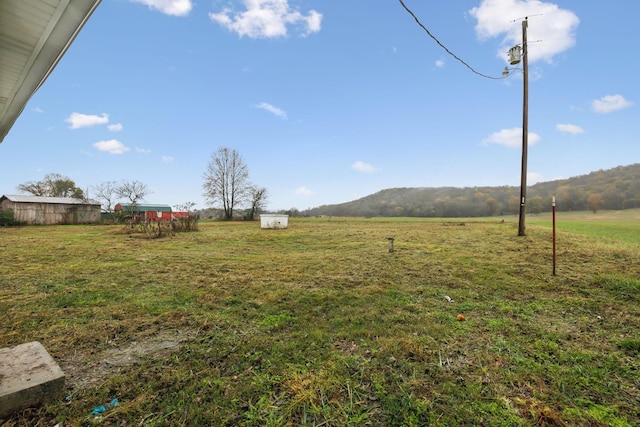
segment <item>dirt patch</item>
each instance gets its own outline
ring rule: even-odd
[[[161,332],[153,336],[149,336],[139,340],[133,341],[124,346],[95,351],[89,354],[78,352],[59,359],[59,364],[66,376],[66,386],[75,391],[91,388],[97,388],[107,379],[111,376],[117,374],[127,367],[137,364],[149,357],[163,357],[180,349],[183,343],[194,337],[196,333],[190,330],[171,330]]]

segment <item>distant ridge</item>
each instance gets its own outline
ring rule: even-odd
[[[371,195],[346,203],[322,206],[306,210],[304,214],[312,216],[326,215],[335,216],[386,217],[473,217],[517,214],[519,207],[519,186],[499,186],[497,187],[439,187],[395,188],[385,189]],[[559,180],[538,183],[527,188],[526,208],[528,213],[539,213],[551,210],[552,197],[555,196],[558,209],[565,211],[590,210],[596,212],[601,209],[617,210],[640,207],[640,163],[627,166],[620,166],[606,170],[599,170],[585,175]]]

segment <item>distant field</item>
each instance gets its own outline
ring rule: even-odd
[[[606,240],[636,245],[640,245],[640,209],[630,209],[632,210],[610,211],[599,211],[595,214],[591,212],[556,212],[556,229],[565,232],[574,233]],[[527,216],[527,223],[549,227],[552,225],[552,218],[551,214],[545,214],[543,215]]]
[[[38,339],[67,373],[67,396],[4,421],[6,426],[61,425],[162,426],[630,426],[640,425],[640,256],[637,213],[558,214],[558,271],[552,276],[550,216],[527,216],[527,236],[518,237],[516,217],[480,219],[399,219],[291,218],[287,230],[261,230],[257,222],[202,222],[200,231],[151,240],[125,233],[121,226],[67,226],[0,228],[0,348]],[[119,399],[117,405],[98,416],[90,414],[94,407]],[[389,236],[394,238],[394,252],[389,252]]]

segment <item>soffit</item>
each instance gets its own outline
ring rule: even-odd
[[[0,0],[0,144],[10,130],[31,97],[45,81],[69,47],[81,29],[100,2],[100,0]]]

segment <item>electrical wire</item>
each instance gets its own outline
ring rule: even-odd
[[[474,73],[482,77],[495,80],[500,80],[508,77],[511,73],[505,76],[497,77],[487,75],[480,72],[475,69],[470,65],[451,51],[432,34],[427,28],[412,11],[412,10],[407,7],[403,0],[398,0],[404,9],[413,17],[416,22],[427,34],[431,38],[451,56],[460,62],[470,70]]]

